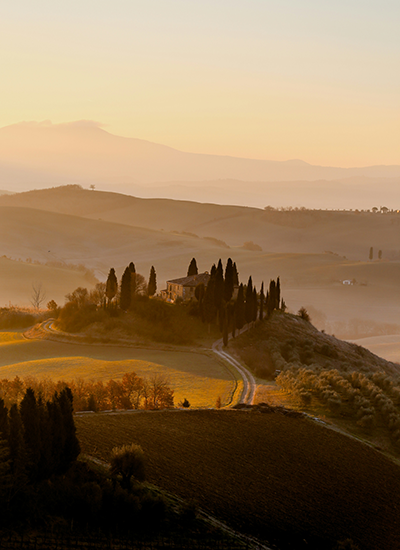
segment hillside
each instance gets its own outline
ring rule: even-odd
[[[296,316],[277,312],[269,319],[257,324],[255,328],[241,335],[229,344],[229,348],[238,354],[259,379],[255,402],[266,402],[272,405],[279,403],[327,419],[333,424],[381,448],[395,456],[400,456],[400,365],[380,358],[361,346],[340,340],[331,335],[318,331],[311,323]]]
[[[143,413],[113,416],[95,415],[76,418],[79,438],[84,452],[107,461],[113,446],[134,441],[143,447],[148,461],[147,473],[149,481],[186,499],[193,499],[203,509],[226,522],[239,531],[255,535],[270,543],[276,543],[279,549],[331,549],[336,541],[351,538],[364,550],[397,550],[400,533],[397,517],[400,506],[400,475],[399,467],[379,453],[364,445],[306,419],[256,411],[190,411]]]

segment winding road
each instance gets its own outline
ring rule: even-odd
[[[227,362],[236,369],[239,373],[243,380],[243,390],[240,398],[238,402],[239,403],[252,405],[254,399],[256,388],[256,384],[255,380],[253,376],[249,370],[245,367],[235,358],[223,349],[223,340],[221,339],[215,342],[212,346],[212,350],[220,357]]]
[[[213,343],[212,347],[212,351],[219,356],[222,360],[226,362],[238,372],[243,380],[243,390],[237,403],[253,405],[253,402],[257,386],[254,377],[249,370],[234,357],[223,348],[223,340],[222,338]],[[40,329],[45,333],[60,336],[67,336],[70,338],[75,335],[64,333],[53,328],[54,319],[48,319],[40,325]],[[243,332],[250,327],[246,326],[240,331]]]

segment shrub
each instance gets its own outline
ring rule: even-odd
[[[127,489],[130,487],[131,479],[132,477],[138,481],[144,481],[145,477],[145,462],[143,450],[139,445],[132,444],[128,445],[124,445],[120,447],[115,447],[112,449],[110,461],[111,468],[110,473],[113,475],[121,475],[122,479],[121,486]]]
[[[301,307],[298,312],[297,315],[302,319],[308,322],[312,321],[311,320],[310,316],[307,311],[305,307]]]

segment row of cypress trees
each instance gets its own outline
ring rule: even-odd
[[[136,273],[135,263],[131,262],[126,268],[121,278],[121,281],[119,289],[119,305],[121,310],[126,311],[130,308],[137,293],[145,287],[143,275]],[[118,281],[114,268],[111,268],[107,279],[105,292],[108,305],[109,307],[112,301],[118,294]],[[153,297],[157,290],[157,285],[156,272],[154,266],[151,266],[149,278],[146,290],[146,294]]]
[[[34,484],[51,476],[65,473],[71,464],[79,456],[80,448],[73,417],[72,393],[67,387],[55,394],[51,400],[44,401],[41,397],[37,398],[33,390],[28,388],[19,405],[15,403],[8,409],[5,405],[3,399],[0,399],[0,476],[1,480],[0,497],[2,501],[10,502],[14,496],[24,491],[29,484]]]
[[[262,283],[259,295],[250,276],[246,285],[240,284],[236,264],[229,257],[224,271],[221,259],[220,258],[217,266],[213,265],[210,272],[210,278],[206,288],[202,283],[197,286],[195,291],[203,321],[209,324],[217,322],[224,338],[225,345],[227,344],[229,331],[234,337],[236,331],[241,329],[244,325],[270,316],[275,309],[285,309],[285,304],[280,295],[280,279],[270,281],[269,288],[265,296],[264,291],[264,283]],[[193,257],[188,269],[188,275],[197,274],[197,263]]]

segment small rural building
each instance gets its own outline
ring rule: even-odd
[[[198,285],[202,283],[206,287],[210,278],[209,272],[205,272],[199,274],[167,281],[167,289],[161,291],[161,295],[166,301],[175,302],[179,298],[185,301],[195,297],[195,290]]]

